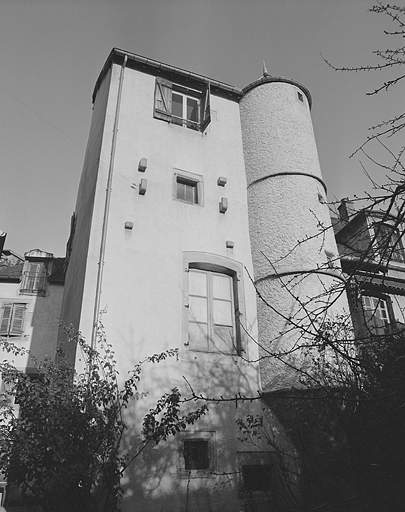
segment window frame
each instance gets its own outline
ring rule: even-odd
[[[185,87],[157,76],[155,82],[154,107],[154,118],[160,119],[173,124],[184,126],[195,131],[199,131],[204,132],[211,121],[210,96],[210,85],[208,81],[201,90],[192,89]],[[182,105],[182,118],[173,114],[173,94],[179,95],[183,98]],[[197,121],[188,118],[187,99],[197,100]]]
[[[184,348],[192,352],[221,354],[227,357],[236,357],[247,356],[247,343],[246,334],[241,325],[246,315],[243,281],[243,268],[242,264],[234,260],[221,256],[209,253],[193,252],[183,252],[184,277],[183,282],[183,331],[182,335]],[[234,350],[229,351],[219,351],[210,345],[209,338],[212,334],[215,324],[211,323],[208,327],[207,349],[190,346],[189,330],[190,318],[190,305],[189,282],[190,269],[215,274],[222,274],[231,277],[232,281],[233,302],[234,340],[233,344]]]
[[[22,336],[24,332],[24,324],[25,314],[27,307],[27,303],[17,302],[4,302],[1,307],[0,332],[0,336],[8,338],[12,337],[17,338]],[[8,309],[8,317],[5,316]]]

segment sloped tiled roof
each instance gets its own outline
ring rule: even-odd
[[[20,281],[24,264],[22,262],[21,264],[13,265],[0,265],[0,281]]]
[[[14,265],[0,264],[0,282],[3,281],[19,282],[21,279],[24,263]],[[54,258],[52,262],[51,273],[48,277],[48,282],[55,284],[63,284],[65,276],[64,275],[64,264],[65,258]]]

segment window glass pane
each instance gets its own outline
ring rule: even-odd
[[[194,350],[198,350],[207,351],[208,349],[208,328],[207,324],[199,323],[195,323],[189,322],[189,345],[190,349]]]
[[[386,302],[384,300],[380,299],[379,301],[378,299],[378,305],[376,311],[376,315],[380,318],[384,320],[389,320],[388,314],[388,310]]]
[[[210,340],[210,351],[214,351],[228,354],[235,353],[236,350],[233,327],[218,326],[216,324],[213,328],[213,334]]]
[[[197,195],[197,184],[195,183],[190,183],[185,185],[185,200],[191,203],[196,203],[198,202]]]
[[[185,178],[181,176],[176,176],[176,196],[177,198],[191,203],[198,204],[198,182],[190,179]]]
[[[199,297],[189,296],[189,319],[190,321],[207,323],[207,299]]]
[[[213,297],[217,299],[222,299],[231,300],[231,295],[232,297],[231,291],[232,279],[230,276],[224,275],[212,274],[213,282]]]
[[[231,301],[225,301],[213,299],[213,303],[214,325],[220,325],[233,326],[233,309]]]
[[[195,99],[191,98],[187,98],[187,119],[196,123],[198,122],[198,101]]]
[[[177,179],[177,187],[176,196],[178,199],[185,200],[186,196],[186,188],[185,183],[179,182]]]
[[[193,270],[189,270],[189,294],[193,295],[197,295],[205,297],[207,296],[207,278],[206,273]]]
[[[183,118],[183,98],[180,94],[173,93],[172,96],[172,115],[177,117],[181,119]],[[177,122],[174,119],[173,122]]]

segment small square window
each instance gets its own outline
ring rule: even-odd
[[[242,467],[243,487],[245,491],[249,491],[251,492],[255,491],[268,492],[270,488],[270,465],[259,465],[243,465]]]
[[[186,203],[197,205],[203,205],[203,186],[202,177],[185,171],[184,171],[174,173],[173,190],[173,198]]]
[[[189,439],[184,441],[184,466],[185,470],[209,470],[209,440],[193,439]]]
[[[298,91],[297,94],[299,101],[304,102],[303,95],[302,93]]]

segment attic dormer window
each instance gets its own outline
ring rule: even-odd
[[[199,131],[204,131],[210,122],[210,93],[208,84],[200,91],[184,87],[164,79],[156,78],[154,111],[154,117],[175,124]]]
[[[21,294],[28,294],[45,295],[46,290],[47,276],[47,271],[45,263],[41,262],[30,262],[26,266],[22,276],[22,281],[20,291]]]
[[[402,238],[397,228],[389,224],[380,222],[374,225],[375,241],[376,249],[382,258],[394,262],[405,262],[404,250],[401,238]]]

